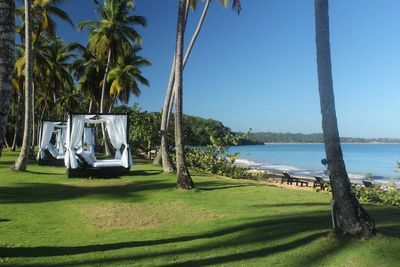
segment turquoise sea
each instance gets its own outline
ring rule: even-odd
[[[325,169],[320,160],[326,157],[323,144],[266,144],[264,145],[242,146],[231,147],[229,152],[239,152],[240,156],[237,162],[241,164],[257,166],[261,168],[277,171],[288,171],[294,174],[311,175],[322,175]],[[399,182],[400,172],[396,171],[398,160],[400,163],[400,144],[342,144],[344,158],[350,178],[357,179],[365,178],[366,174],[371,174],[375,180],[380,180],[384,182],[391,179],[395,179]]]

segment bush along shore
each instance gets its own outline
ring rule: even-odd
[[[222,137],[210,136],[209,146],[198,148],[194,147],[188,148],[187,158],[189,166],[194,169],[200,172],[205,173],[215,174],[232,178],[249,179],[253,179],[266,181],[270,183],[279,183],[281,179],[281,174],[259,169],[253,169],[236,164],[235,161],[238,157],[239,153],[228,154],[229,145],[238,143],[242,136],[233,134],[228,134]],[[372,187],[367,187],[357,184],[353,184],[353,190],[358,199],[365,202],[371,202],[400,207],[400,191],[394,182],[390,182],[385,185],[374,184]],[[315,188],[314,190],[326,193],[330,193],[330,185],[327,183],[324,190],[320,190],[320,188]],[[313,184],[313,179],[308,178],[310,188]]]

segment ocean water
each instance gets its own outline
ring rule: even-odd
[[[229,152],[239,152],[240,154],[237,162],[246,165],[255,165],[265,169],[269,169],[277,171],[287,171],[294,174],[309,175],[324,175],[325,167],[321,163],[321,159],[325,158],[325,153],[323,144],[268,144],[264,145],[244,146],[231,147]],[[400,172],[397,172],[397,162],[400,161],[400,144],[342,144],[342,148],[347,170],[351,179],[361,179],[365,178],[367,174],[371,174],[375,180],[385,182],[394,178],[399,185]]]

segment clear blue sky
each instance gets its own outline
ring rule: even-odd
[[[236,131],[245,131],[251,127],[254,131],[294,132],[310,133],[321,132],[321,121],[316,72],[313,0],[242,0],[242,11],[239,16],[230,9],[224,9],[214,0],[211,6],[202,31],[187,65],[184,76],[184,113],[219,120]],[[331,43],[334,85],[340,132],[342,136],[373,137],[400,137],[399,109],[400,87],[400,0],[335,0],[330,2]],[[150,59],[153,65],[145,69],[144,73],[151,83],[151,88],[142,87],[142,95],[131,102],[138,102],[145,110],[156,111],[161,110],[175,44],[175,36],[178,0],[137,0],[136,14],[147,16],[148,26],[144,29],[139,29],[144,39],[142,55]],[[75,23],[97,17],[91,0],[67,0],[62,6],[71,16]],[[87,42],[87,33],[76,31],[68,25],[59,22],[58,33],[68,41]],[[190,14],[187,37],[191,36],[203,6],[201,3],[195,13]]]

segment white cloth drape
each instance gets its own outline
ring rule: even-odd
[[[94,139],[93,128],[87,127],[85,127],[84,130],[84,141],[83,141],[88,147],[87,151],[88,150],[91,154],[94,154],[94,143],[95,145]]]
[[[67,149],[65,155],[65,165],[67,168],[76,169],[78,165],[77,159],[75,153],[75,148],[80,148],[82,145],[82,136],[84,128],[85,119],[85,115],[71,115],[67,122],[67,130],[66,147]]]
[[[44,158],[44,150],[47,144],[48,145],[50,142],[51,138],[54,131],[54,124],[55,123],[46,121],[44,122],[43,123],[42,132],[42,136],[40,142],[40,149],[37,156],[38,160],[40,158]]]
[[[66,128],[62,127],[57,130],[57,138],[56,147],[59,153],[59,155],[64,155],[64,150],[66,134],[66,132],[65,134]]]
[[[123,141],[120,136],[118,132],[118,126],[119,126],[117,116],[115,115],[103,115],[106,119],[106,127],[109,138],[112,145],[116,151],[115,155],[115,159],[121,159],[121,154],[120,150],[123,143]]]
[[[122,154],[121,158],[122,164],[125,168],[132,166],[132,159],[127,137],[128,130],[127,127],[127,116],[125,115],[115,115],[114,122],[115,120],[116,131],[122,143],[125,147]]]

